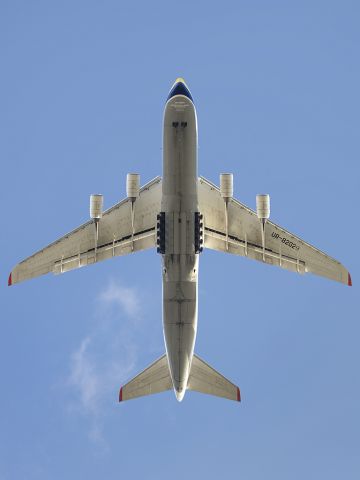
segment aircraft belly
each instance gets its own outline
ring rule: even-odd
[[[193,211],[197,210],[198,200],[197,147],[197,121],[195,108],[191,101],[183,97],[175,97],[168,102],[165,109],[164,120],[163,147],[163,171],[162,194],[162,211],[169,212],[180,212]]]
[[[163,288],[163,312],[164,334],[170,370],[175,390],[181,391],[186,388],[188,378],[193,354],[197,328],[197,258],[194,259],[195,256],[178,255],[176,256],[165,256],[164,261]],[[186,268],[184,272],[179,266],[184,263],[191,268],[192,275]]]
[[[161,212],[165,212],[166,235],[165,246],[165,253],[163,257],[163,317],[164,335],[170,371],[175,391],[180,394],[186,390],[194,349],[197,326],[197,298],[198,254],[195,254],[194,241],[194,214],[198,209],[197,152],[197,123],[195,107],[188,98],[181,96],[175,96],[166,105],[164,118],[163,157],[163,174]]]

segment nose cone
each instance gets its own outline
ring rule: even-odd
[[[175,80],[175,82],[172,87],[168,96],[167,101],[171,99],[173,97],[177,95],[181,95],[185,96],[191,100],[193,103],[193,99],[189,90],[183,78],[180,77]]]

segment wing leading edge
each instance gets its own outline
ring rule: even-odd
[[[139,196],[134,203],[132,220],[132,201],[127,198],[105,211],[98,224],[98,236],[96,232],[94,220],[89,221],[34,254],[21,262],[10,273],[8,284],[10,285],[51,272],[57,274],[92,264],[116,256],[124,255],[156,246],[156,214],[160,211],[161,193],[161,177],[157,177],[142,187]]]
[[[352,286],[350,273],[342,264],[303,240],[270,221],[265,222],[264,236],[262,236],[262,226],[255,212],[233,198],[228,204],[228,226],[226,231],[225,208],[225,202],[221,196],[219,188],[201,176],[199,182],[199,208],[203,215],[204,231],[204,246],[211,249],[243,256],[260,261],[302,274],[311,273]]]

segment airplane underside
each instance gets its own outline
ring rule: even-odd
[[[12,285],[50,272],[60,274],[118,256],[130,254],[149,248],[156,248],[162,259],[163,299],[163,328],[166,353],[120,389],[119,400],[122,401],[173,389],[178,400],[182,400],[186,391],[191,390],[233,400],[240,401],[240,389],[194,353],[198,318],[198,278],[199,258],[203,249],[210,249],[251,259],[299,274],[312,273],[351,286],[351,275],[342,264],[270,220],[270,195],[256,195],[256,212],[233,198],[233,174],[225,173],[220,175],[220,188],[197,174],[197,120],[195,106],[190,92],[183,79],[177,79],[170,92],[165,106],[163,128],[163,177],[157,177],[140,188],[139,174],[127,174],[127,197],[103,213],[103,195],[95,194],[90,197],[90,220],[18,264],[9,275],[8,285]]]
[[[195,214],[198,210],[197,163],[197,122],[195,108],[191,99],[184,95],[177,95],[175,90],[175,95],[170,94],[164,111],[163,158],[163,176],[161,210],[165,215],[165,241],[161,249],[163,268],[163,320],[164,336],[171,378],[177,399],[182,400],[186,390],[190,371],[196,336],[197,324],[197,292],[199,252],[195,249]]]

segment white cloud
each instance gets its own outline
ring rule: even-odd
[[[106,405],[117,401],[118,387],[135,372],[137,361],[136,332],[136,325],[141,318],[139,296],[134,288],[125,287],[112,282],[98,295],[94,326],[80,343],[79,347],[71,354],[70,365],[70,372],[66,382],[73,394],[72,410],[79,411],[88,416],[91,422],[89,436],[94,441],[104,443],[102,432],[107,409]]]
[[[81,403],[85,410],[89,412],[95,412],[96,408],[96,400],[99,390],[99,379],[91,360],[88,349],[91,341],[90,337],[86,337],[81,343],[77,351],[74,352],[71,359],[71,370],[68,383],[76,388],[80,396]]]
[[[102,292],[99,297],[100,301],[104,304],[111,305],[117,305],[121,307],[128,316],[132,317],[136,317],[140,312],[140,307],[139,298],[137,292],[134,288],[124,287],[111,282],[107,288]]]

